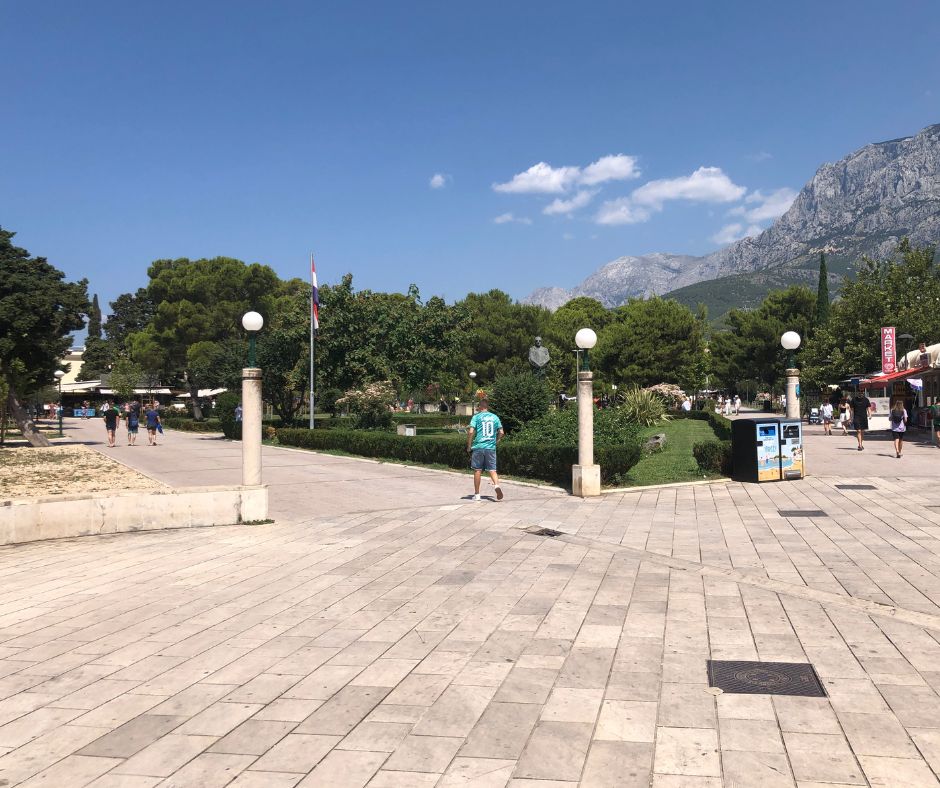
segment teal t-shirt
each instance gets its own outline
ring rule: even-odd
[[[471,420],[470,427],[474,429],[474,435],[471,449],[496,449],[496,444],[497,434],[502,428],[501,422],[498,416],[490,412],[486,411],[475,414]]]

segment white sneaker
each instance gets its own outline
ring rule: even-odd
[[[481,501],[481,497],[480,494],[474,494],[471,499],[473,501],[477,502]]]

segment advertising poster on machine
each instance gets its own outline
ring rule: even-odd
[[[757,447],[758,481],[772,481],[780,479],[780,449],[778,423],[757,423]]]
[[[804,460],[801,431],[801,424],[797,422],[781,424],[780,456],[782,475],[784,479],[800,478],[804,477]]]

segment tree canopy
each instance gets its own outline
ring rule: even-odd
[[[43,443],[28,423],[19,400],[51,382],[59,360],[70,347],[70,333],[85,326],[84,316],[89,310],[86,279],[75,283],[66,282],[64,274],[40,257],[31,257],[27,250],[13,245],[14,233],[0,229],[0,375],[5,378],[9,408],[26,436],[34,443]]]

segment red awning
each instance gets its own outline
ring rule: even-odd
[[[880,388],[897,381],[901,380],[921,374],[925,371],[925,368],[914,368],[912,369],[900,370],[886,375],[882,375],[865,380],[860,383],[860,388]]]

